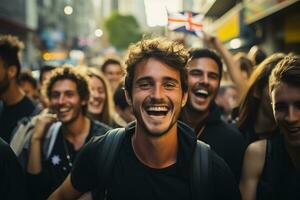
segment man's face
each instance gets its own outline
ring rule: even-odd
[[[98,78],[93,76],[92,78],[91,76],[89,80],[90,94],[91,92],[90,97],[88,104],[88,111],[93,114],[101,114],[103,109],[104,104],[106,97],[105,88],[103,82]]]
[[[220,82],[220,74],[219,69],[217,63],[213,59],[209,58],[196,58],[191,60],[188,64],[188,75],[189,95],[189,99],[188,101],[189,107],[198,112],[207,112],[211,103],[215,98],[217,94]]]
[[[5,68],[3,60],[0,57],[0,99],[1,97],[9,87],[10,82],[8,76],[7,72],[9,71]]]
[[[150,58],[136,66],[132,91],[132,98],[130,99],[137,122],[137,127],[149,136],[158,137],[168,133],[169,130],[175,126],[181,109],[186,102],[187,94],[182,91],[179,71],[153,58]]]
[[[108,65],[107,65],[104,73],[110,84],[113,90],[118,86],[121,81],[124,74],[123,73],[121,66],[117,64],[110,64]]]
[[[284,83],[282,83],[272,91],[271,96],[272,106],[275,119],[277,123],[284,135],[285,140],[289,145],[294,146],[300,146],[300,87],[291,86]]]
[[[80,97],[77,91],[77,88],[76,83],[68,79],[62,79],[64,80],[59,80],[55,82],[51,90],[50,102],[50,106],[57,115],[59,120],[60,121],[65,124],[69,124],[73,122],[81,115],[82,115],[82,106],[86,104],[86,102],[80,99]]]

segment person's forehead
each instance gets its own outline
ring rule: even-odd
[[[89,80],[90,84],[88,84],[92,87],[95,86],[93,87],[98,87],[99,86],[103,87],[104,85],[103,81],[97,77],[93,76],[89,78]]]
[[[148,77],[154,79],[166,79],[170,78],[173,79],[180,80],[180,74],[179,70],[172,67],[166,64],[161,61],[154,58],[150,58],[146,60],[145,61],[138,64],[135,69],[135,80],[137,80],[144,77]]]
[[[122,71],[122,69],[121,65],[117,64],[108,64],[105,69],[106,72],[111,71]]]
[[[281,83],[277,86],[276,86],[272,92],[272,100],[276,102],[277,101],[284,101],[288,103],[289,102],[291,103],[295,101],[300,101],[300,85],[296,86],[297,85],[292,85],[284,83]]]
[[[67,79],[60,79],[62,80],[57,80],[53,85],[51,90],[53,91],[58,90],[72,90],[76,91],[77,89],[77,85],[73,80]]]
[[[207,57],[203,57],[199,58],[195,58],[191,60],[188,64],[188,69],[190,70],[197,69],[203,71],[209,71],[217,73],[219,73],[219,68],[216,62],[216,61],[211,58]]]

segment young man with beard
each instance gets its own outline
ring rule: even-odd
[[[188,55],[184,47],[176,43],[160,38],[141,41],[131,46],[127,58],[127,74],[125,80],[125,86],[127,101],[133,107],[133,111],[137,121],[125,130],[125,135],[107,183],[101,184],[103,177],[99,176],[99,171],[100,164],[98,155],[96,160],[94,156],[105,148],[105,136],[101,137],[87,145],[80,153],[71,174],[49,199],[76,199],[83,193],[97,188],[101,190],[106,189],[108,199],[116,200],[121,199],[192,199],[190,180],[190,167],[193,153],[196,146],[196,137],[192,130],[184,124],[177,121],[181,109],[185,104],[187,99],[186,66]],[[209,179],[213,186],[211,195],[209,199],[239,199],[239,193],[235,185],[234,179],[227,166],[220,158],[211,151],[211,175]],[[84,165],[89,162],[89,166]]]
[[[207,49],[195,49],[190,51],[190,60],[187,65],[188,67],[188,84],[189,88],[188,92],[189,94],[187,104],[183,109],[180,116],[180,119],[194,129],[198,139],[203,141],[210,145],[212,149],[221,157],[225,160],[235,175],[237,182],[239,181],[240,171],[245,146],[243,138],[237,129],[232,127],[221,119],[221,113],[215,102],[215,98],[218,92],[219,87],[222,74],[222,62],[218,55],[212,51]]]
[[[243,171],[240,184],[241,193],[244,200],[264,199],[281,200],[285,200],[300,199],[300,192],[299,188],[300,182],[300,99],[300,56],[288,55],[279,62],[273,70],[269,79],[269,90],[273,112],[276,122],[279,127],[281,134],[276,135],[270,139],[266,139],[255,142],[249,145],[246,151],[244,160]]]
[[[74,159],[81,148],[92,136],[103,134],[110,129],[105,125],[95,121],[90,120],[86,115],[87,104],[89,97],[88,80],[74,68],[67,66],[62,66],[54,70],[45,85],[44,90],[49,101],[49,111],[41,114],[35,117],[35,124],[30,141],[28,152],[28,158],[26,167],[29,184],[31,199],[44,199],[60,185],[69,173],[72,167]],[[27,155],[25,149],[21,155]]]
[[[19,57],[20,52],[24,45],[15,37],[8,35],[2,35],[0,38],[0,137],[4,139],[8,143],[10,142],[12,135],[12,130],[17,126],[17,122],[24,117],[30,115],[34,112],[35,108],[34,103],[26,96],[24,92],[21,88],[18,83],[18,77],[21,70],[21,66]]]

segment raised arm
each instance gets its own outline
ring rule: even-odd
[[[256,198],[257,186],[260,179],[265,161],[266,149],[266,140],[262,140],[253,143],[249,145],[245,153],[243,165],[241,178],[239,188],[240,186],[241,197],[242,195],[242,200],[255,200]]]
[[[38,116],[37,115],[36,121],[31,140],[29,151],[29,155],[27,167],[27,172],[31,174],[39,174],[42,170],[41,157],[42,151],[41,153],[42,146],[42,142],[46,134],[48,128],[57,118],[55,114],[43,113]]]
[[[226,65],[230,76],[232,80],[236,85],[241,95],[241,93],[246,90],[247,85],[247,81],[244,80],[242,74],[242,72],[240,68],[240,63],[234,60],[233,56],[225,46],[217,37],[210,35],[207,33],[203,31],[203,37],[204,41],[209,47],[214,49],[220,54],[224,61]]]
[[[71,179],[69,174],[68,176],[60,187],[56,189],[54,193],[52,193],[48,199],[49,200],[69,200],[78,199],[82,194],[82,193],[76,190],[73,186],[71,182]]]

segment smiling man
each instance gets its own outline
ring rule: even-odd
[[[89,91],[87,79],[75,69],[68,66],[64,66],[55,69],[44,86],[44,89],[49,101],[49,106],[48,111],[44,111],[39,115],[35,117],[35,124],[30,142],[28,151],[27,172],[27,176],[29,183],[30,195],[30,199],[44,199],[60,185],[71,170],[75,157],[81,148],[92,136],[103,134],[110,129],[105,125],[95,121],[90,120],[86,115],[87,104],[89,97]],[[21,155],[27,154],[25,148]]]
[[[100,153],[106,145],[105,141],[106,135],[91,142],[82,150],[75,164],[71,174],[49,199],[76,199],[83,193],[94,189],[107,190],[107,199],[150,199],[192,199],[190,168],[193,153],[196,146],[196,137],[192,130],[182,123],[177,121],[179,114],[187,99],[187,79],[185,67],[188,59],[188,54],[183,46],[167,40],[158,38],[140,41],[130,47],[126,62],[127,66],[127,72],[125,80],[125,90],[128,103],[133,107],[133,111],[137,121],[125,130],[125,136],[115,160],[111,173],[108,178],[108,182],[103,184],[103,178],[99,170],[104,163],[99,163]],[[225,163],[217,156],[212,151],[211,156],[211,180],[213,186],[211,195],[209,199],[239,199],[239,192],[235,186],[234,179]],[[89,166],[84,165],[89,162]]]
[[[239,181],[240,173],[245,146],[243,137],[237,129],[229,125],[221,119],[221,111],[214,101],[218,92],[222,75],[222,63],[220,57],[212,51],[208,49],[192,49],[190,52],[190,60],[188,64],[188,75],[189,97],[186,105],[181,112],[180,119],[194,129],[198,139],[199,139],[210,145],[212,149],[221,157],[222,157],[229,166],[236,177],[237,182]]]
[[[269,88],[274,116],[282,134],[279,134],[268,140],[260,140],[249,145],[245,154],[242,177],[241,178],[240,187],[243,199],[247,200],[262,199],[273,199],[278,200],[284,199],[288,200],[295,199],[300,199],[300,192],[299,188],[300,182],[300,99],[300,57],[296,56],[288,55],[277,64],[270,77],[269,82]]]

